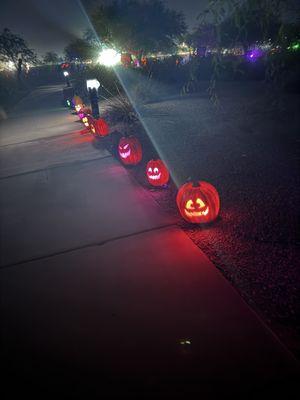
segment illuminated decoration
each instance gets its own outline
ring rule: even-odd
[[[119,142],[118,149],[120,158],[122,162],[126,165],[137,165],[142,159],[142,148],[141,144],[137,138],[133,136],[128,136],[130,137],[122,137]]]
[[[69,72],[67,71],[63,71],[63,75],[66,77],[69,76]]]
[[[70,64],[68,63],[63,63],[60,65],[61,69],[65,69],[70,67]]]
[[[86,119],[84,124],[87,129],[93,134],[94,134],[94,119],[91,115],[88,115],[87,114]]]
[[[122,63],[124,67],[128,67],[130,66],[132,61],[131,56],[129,53],[123,53],[121,56],[121,63]]]
[[[165,185],[169,180],[169,172],[162,160],[158,159],[159,160],[151,160],[147,163],[146,170],[147,179],[151,185],[157,187]]]
[[[84,107],[77,113],[77,114],[80,120],[83,122],[84,121],[82,121],[85,116],[90,115],[92,114],[90,113],[92,113],[90,108]]]
[[[121,54],[116,51],[117,50],[111,49],[104,49],[100,54],[98,60],[99,63],[107,67],[112,67],[120,63],[121,61]]]
[[[83,107],[83,104],[76,104],[75,107],[76,112],[79,113]]]
[[[200,181],[195,185],[191,182],[184,184],[178,191],[176,200],[179,211],[181,215],[186,221],[199,224],[213,222],[217,217],[220,210],[220,199],[217,190],[209,183],[202,181]]]
[[[93,120],[94,121],[92,116],[88,115],[85,115],[82,120],[82,121],[86,128],[90,129],[90,125],[93,124]]]
[[[255,62],[260,58],[264,55],[263,54],[262,50],[256,48],[247,52],[246,55],[247,60],[251,62]]]
[[[77,113],[84,107],[83,102],[83,101],[80,96],[76,95],[75,95],[72,100],[73,105]]]
[[[68,107],[71,107],[71,101],[70,100],[66,100],[66,103]]]
[[[78,115],[79,119],[82,120],[85,116],[86,115],[82,110],[80,111],[79,111],[77,115]]]
[[[83,124],[87,127],[89,127],[88,118],[87,116],[84,116],[82,119]]]
[[[295,42],[291,43],[291,45],[287,47],[287,49],[292,51],[296,51],[300,50],[300,42],[298,41],[299,42]]]
[[[91,132],[96,136],[103,137],[108,135],[109,133],[109,127],[105,120],[100,118],[101,119],[94,119],[92,123],[90,125]]]

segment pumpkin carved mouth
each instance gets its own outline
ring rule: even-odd
[[[125,159],[130,156],[131,152],[131,149],[129,148],[129,144],[128,144],[123,147],[124,148],[119,148],[119,153],[121,157]]]
[[[187,201],[184,211],[187,217],[199,217],[208,215],[209,211],[209,207],[205,205],[205,204],[202,199],[198,198],[194,201],[191,199]]]
[[[189,211],[185,209],[184,211],[187,216],[190,217],[197,217],[204,216],[208,215],[209,211],[209,207],[206,207],[206,209],[202,211]]]
[[[130,148],[129,150],[125,152],[121,152],[120,150],[120,156],[123,158],[128,158],[126,157],[130,156],[131,152]]]
[[[157,174],[159,175],[149,175],[149,178],[155,180],[159,180],[161,177],[161,173]]]
[[[148,178],[152,180],[159,180],[161,177],[162,173],[160,172],[159,171],[157,167],[153,168],[149,167],[148,172]]]

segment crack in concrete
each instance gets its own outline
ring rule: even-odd
[[[48,166],[34,170],[26,171],[27,172],[22,172],[1,177],[0,175],[0,181],[3,180],[21,176],[47,171],[54,169],[67,167],[69,166],[73,166],[79,163],[83,164],[99,160],[102,160],[113,157],[110,153],[109,155],[104,156],[86,160],[75,160],[70,162],[58,164],[53,164],[55,165]]]
[[[6,269],[21,265],[54,257],[74,252],[76,251],[94,247],[99,247],[115,241],[124,239],[128,238],[142,234],[164,229],[170,227],[175,227],[178,225],[175,223],[170,223],[168,224],[163,224],[163,225],[127,234],[104,240],[100,242],[94,242],[79,246],[43,255],[34,257],[0,266],[0,272],[2,269]]]

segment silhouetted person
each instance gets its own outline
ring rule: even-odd
[[[19,82],[21,80],[22,66],[23,61],[20,57],[18,60],[17,73],[17,77]]]

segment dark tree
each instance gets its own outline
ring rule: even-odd
[[[81,61],[85,61],[93,59],[96,55],[95,48],[87,41],[81,38],[73,40],[69,45],[66,46],[64,50],[65,56],[68,61],[72,61],[76,59],[78,59]]]
[[[58,64],[60,62],[60,58],[57,53],[53,52],[49,51],[51,52],[47,52],[43,58],[43,62],[46,64]]]
[[[168,9],[162,1],[158,0],[148,0],[143,2],[134,0],[125,0],[121,1],[114,1],[112,4],[98,7],[91,15],[92,22],[101,42],[107,43],[125,51],[135,51],[141,53],[164,51],[170,51],[185,32],[186,28],[183,15],[175,11]]]
[[[5,28],[0,35],[0,61],[5,63],[12,62],[14,65],[18,73],[18,76],[20,76],[23,63],[29,63],[33,64],[37,63],[37,57],[33,50],[28,47],[24,39],[20,36],[11,32],[8,28]]]

